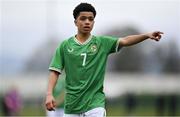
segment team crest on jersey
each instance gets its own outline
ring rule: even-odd
[[[91,52],[96,52],[97,50],[97,45],[93,44],[93,46],[92,44],[90,48]]]

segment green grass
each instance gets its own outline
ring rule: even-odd
[[[157,114],[155,108],[151,107],[147,108],[145,108],[142,106],[143,107],[138,107],[134,109],[131,113],[129,113],[124,109],[126,108],[120,107],[115,106],[113,107],[108,107],[107,110],[107,116],[157,116]],[[165,116],[169,116],[168,112],[166,109],[163,115]],[[180,116],[180,111],[179,109],[177,113],[176,111],[176,116]]]
[[[154,116],[158,115],[156,113],[156,111],[154,107],[148,107],[144,106],[146,107],[140,106],[136,107],[132,112],[133,113],[129,113],[127,112],[125,107],[123,106],[107,106],[106,108],[107,112],[107,116],[132,116],[130,115],[135,116]],[[42,106],[25,106],[22,110],[20,115],[23,116],[44,116],[46,115],[44,107],[43,109]],[[166,110],[164,114],[166,116],[168,116],[168,111]],[[179,116],[180,116],[180,111],[179,109],[176,115]],[[2,116],[2,112],[0,115]]]
[[[170,111],[169,109],[171,108],[169,102],[170,104],[170,96],[163,96],[164,98],[164,112],[160,114],[157,113],[157,109],[156,105],[157,101],[157,96],[153,95],[140,95],[138,96],[134,96],[135,101],[136,99],[135,105],[131,112],[129,112],[127,111],[126,102],[127,97],[125,96],[119,98],[115,100],[106,100],[107,102],[106,107],[108,117],[109,116],[173,116],[171,115],[170,115]],[[177,101],[177,107],[176,116],[180,116],[180,96],[178,96]]]
[[[142,96],[135,96],[136,104],[131,113],[129,112],[127,112],[126,105],[126,97],[121,97],[115,100],[106,100],[107,104],[106,103],[107,116],[157,116],[156,109],[156,101],[157,97],[156,96],[152,96],[148,95],[144,96],[140,95]],[[42,101],[37,101],[31,100],[29,103],[25,102],[20,115],[23,116],[45,116],[46,114],[45,108],[42,105]],[[165,96],[166,103],[165,105],[164,116],[169,116],[168,104],[169,102],[169,96]],[[180,96],[178,96],[178,98],[177,105],[178,103],[177,109],[176,116],[180,116]],[[0,116],[3,116],[2,112],[2,108],[0,105]]]
[[[45,109],[44,109],[40,106],[27,106],[23,108],[21,112],[21,115],[24,116],[45,116]]]

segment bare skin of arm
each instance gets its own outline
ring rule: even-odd
[[[120,39],[119,44],[121,47],[128,46],[130,46],[141,42],[145,40],[150,38],[151,39],[157,41],[159,41],[161,38],[161,34],[162,36],[163,32],[157,31],[149,33],[146,34],[134,35],[133,35],[125,37]]]
[[[46,100],[45,105],[46,103],[46,109],[50,111],[54,111],[56,106],[56,102],[53,96],[53,90],[56,84],[60,73],[55,71],[50,71],[49,78],[48,87],[47,91]]]

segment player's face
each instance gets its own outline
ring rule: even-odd
[[[92,12],[80,12],[80,13],[76,20],[75,21],[76,27],[77,25],[78,31],[79,33],[88,34],[90,33],[93,27],[94,23],[94,16]]]

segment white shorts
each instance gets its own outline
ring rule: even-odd
[[[106,117],[106,110],[102,107],[99,107],[92,109],[86,112],[79,114],[64,114],[64,116],[62,117]]]
[[[56,107],[55,111],[47,111],[47,117],[63,117],[64,111],[64,109],[60,108],[57,109]]]

